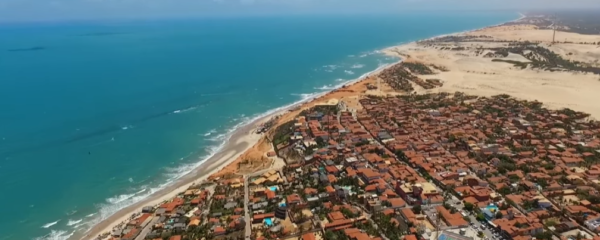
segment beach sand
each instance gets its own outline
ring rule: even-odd
[[[600,76],[595,74],[569,71],[549,71],[529,68],[521,69],[516,67],[509,63],[492,61],[493,58],[486,58],[481,54],[476,53],[478,47],[492,48],[506,46],[507,43],[476,41],[466,42],[437,42],[430,44],[423,44],[413,43],[389,48],[383,51],[388,55],[405,57],[407,61],[413,61],[446,67],[449,71],[444,72],[438,71],[435,75],[418,76],[424,79],[440,79],[443,83],[442,87],[427,90],[414,85],[415,91],[420,94],[424,93],[447,92],[464,92],[468,94],[482,96],[491,96],[501,94],[508,94],[514,97],[526,100],[536,100],[541,102],[547,107],[553,109],[567,108],[588,113],[594,118],[600,119],[600,94]],[[488,28],[461,34],[472,36],[489,36],[496,40],[525,41],[539,41],[540,45],[560,55],[564,58],[584,62],[597,67],[600,54],[600,46],[587,44],[551,43],[552,30],[540,30],[526,26],[501,26]],[[565,38],[571,41],[594,42],[600,42],[600,35],[584,35],[575,33],[557,32],[557,38]],[[511,53],[504,60],[524,62],[530,61],[521,55]],[[465,50],[448,50],[456,47],[465,47]]]
[[[266,137],[273,134],[275,128],[281,124],[294,119],[301,111],[320,103],[344,100],[350,107],[359,107],[358,99],[360,94],[366,91],[366,85],[375,83],[375,77],[365,77],[322,95],[301,103],[291,105],[252,122],[235,131],[223,149],[200,165],[197,169],[178,180],[172,185],[153,194],[146,199],[120,210],[108,218],[97,224],[83,236],[72,236],[73,239],[94,239],[99,235],[110,231],[119,224],[128,220],[134,214],[139,213],[144,206],[153,206],[171,199],[188,188],[195,183],[200,183],[208,179],[234,177],[242,174],[269,167],[272,159],[266,158],[266,152],[272,150],[272,145]],[[266,122],[275,117],[278,117],[275,124],[267,133],[261,134],[255,133],[257,126]],[[240,168],[240,163],[245,160],[249,160],[254,168],[248,169]],[[384,69],[380,68],[372,73],[372,75]]]
[[[210,176],[210,179],[220,178],[239,175],[252,172],[266,168],[271,163],[271,159],[266,157],[266,153],[273,150],[272,143],[267,140],[274,135],[274,130],[279,126],[294,119],[302,110],[308,109],[318,104],[329,104],[340,101],[344,101],[351,108],[359,109],[360,105],[358,102],[359,96],[367,91],[367,84],[373,84],[377,81],[371,76],[383,69],[383,68],[373,72],[368,76],[329,92],[321,96],[316,97],[304,103],[295,105],[287,108],[284,114],[279,114],[275,123],[265,135],[266,137],[261,138],[257,143],[234,161],[220,171]],[[241,161],[249,161],[253,165],[240,167]]]
[[[447,67],[449,71],[421,77],[441,79],[444,83],[442,87],[429,90],[422,89],[413,84],[417,93],[438,92],[452,92],[459,91],[474,95],[489,96],[505,93],[522,99],[543,101],[549,108],[562,108],[566,107],[590,113],[596,117],[600,117],[600,97],[597,93],[600,89],[600,82],[597,75],[566,72],[550,72],[527,69],[517,69],[508,63],[493,62],[488,58],[482,58],[468,51],[451,51],[441,50],[434,47],[423,47],[414,42],[384,49],[384,54],[399,57],[406,61],[416,61]],[[271,144],[265,136],[272,135],[276,127],[295,118],[301,111],[321,103],[343,101],[351,108],[360,109],[359,99],[365,95],[390,95],[403,94],[394,91],[381,81],[381,89],[367,91],[367,84],[377,85],[377,74],[386,68],[380,68],[367,76],[303,103],[290,106],[236,130],[223,150],[205,162],[193,172],[183,177],[171,186],[156,193],[147,199],[121,210],[91,229],[83,239],[91,239],[104,232],[110,231],[114,226],[128,219],[131,215],[140,211],[143,206],[154,205],[170,199],[186,189],[194,182],[198,183],[210,177],[210,179],[238,176],[242,174],[269,167],[272,160],[265,156],[266,152],[272,150]],[[547,38],[548,30],[538,30],[535,26],[517,25],[508,27],[504,26],[487,27],[482,29],[458,34],[485,35],[508,40],[533,40],[540,41]],[[559,54],[569,57],[593,61],[598,50],[587,45],[554,44],[550,47]],[[258,124],[265,122],[274,116],[278,116],[275,125],[265,134],[260,135],[253,133]],[[561,33],[560,37],[589,41],[600,40],[600,36],[589,35],[581,36]],[[511,60],[526,61],[516,56],[509,56]],[[495,43],[469,43],[456,43],[458,44],[493,44]],[[248,161],[243,165],[241,161]]]
[[[92,239],[103,233],[109,232],[116,226],[121,223],[128,220],[134,213],[139,213],[144,206],[153,206],[171,199],[180,193],[184,191],[190,186],[195,183],[200,183],[209,176],[219,171],[223,166],[227,166],[261,139],[261,135],[255,133],[256,126],[269,119],[273,115],[269,115],[255,121],[235,131],[222,150],[207,160],[192,172],[184,176],[171,185],[153,194],[144,200],[122,209],[108,218],[102,221],[91,229],[83,236],[78,237],[74,236],[71,238]]]

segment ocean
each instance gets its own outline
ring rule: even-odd
[[[268,111],[322,93],[380,67],[399,60],[380,54],[377,50],[390,46],[444,34],[474,29],[515,19],[519,16],[514,12],[412,12],[397,15],[251,17],[241,18],[31,23],[16,23],[0,25],[0,189],[0,202],[5,217],[0,219],[0,240],[17,239],[64,239],[81,233],[118,210],[144,198],[188,172],[217,151],[235,128]]]

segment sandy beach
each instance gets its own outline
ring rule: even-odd
[[[252,172],[252,169],[240,169],[239,164],[243,159],[252,162],[260,162],[254,166],[263,169],[265,162],[259,163],[265,159],[264,154],[273,148],[265,136],[271,134],[272,130],[262,134],[255,134],[257,126],[268,121],[276,116],[278,117],[272,129],[281,124],[291,120],[301,111],[320,103],[332,101],[344,101],[351,107],[360,108],[358,101],[361,93],[367,92],[367,84],[375,84],[376,80],[373,76],[385,69],[385,65],[364,76],[351,81],[337,89],[318,95],[313,98],[283,107],[240,128],[233,133],[223,149],[200,165],[197,169],[178,180],[170,186],[155,193],[146,199],[120,210],[108,218],[97,224],[82,236],[72,236],[71,239],[94,239],[100,235],[109,232],[116,226],[130,219],[133,214],[139,213],[144,206],[153,206],[173,198],[193,184],[219,177],[224,177],[247,172]]]
[[[222,150],[207,160],[192,172],[186,175],[171,185],[155,193],[146,199],[137,203],[122,209],[108,218],[96,225],[83,236],[79,237],[73,235],[73,238],[89,239],[93,239],[102,233],[109,232],[116,226],[121,223],[128,220],[134,213],[139,213],[144,206],[151,206],[159,204],[174,197],[179,193],[185,191],[190,185],[201,182],[231,163],[261,139],[261,134],[255,134],[256,126],[267,120],[272,116],[278,113],[274,113],[256,120],[236,130],[232,135]]]
[[[359,78],[331,91],[300,102],[283,107],[265,116],[255,120],[234,131],[230,138],[221,151],[208,159],[192,172],[179,179],[171,185],[155,193],[146,199],[120,210],[108,218],[97,224],[82,236],[72,236],[72,239],[94,239],[100,235],[109,232],[116,226],[130,219],[133,214],[139,213],[144,206],[153,206],[173,198],[193,184],[201,183],[206,180],[251,171],[250,169],[239,169],[239,164],[242,160],[257,161],[265,160],[264,154],[272,148],[265,135],[272,133],[256,134],[257,126],[268,121],[273,117],[278,116],[274,126],[290,121],[302,110],[313,106],[318,103],[326,102],[335,99],[335,101],[343,100],[352,106],[358,107],[358,93],[367,91],[366,84],[375,84],[375,78],[371,77],[386,67],[382,67],[371,72],[368,76]],[[256,167],[261,168],[264,164],[256,164]]]
[[[264,156],[272,147],[264,136],[272,134],[272,130],[262,135],[254,133],[257,126],[278,115],[280,115],[272,128],[291,120],[299,114],[302,110],[310,108],[318,104],[334,101],[343,101],[351,108],[360,109],[361,106],[358,101],[362,95],[370,94],[375,95],[382,93],[378,91],[368,90],[368,85],[377,85],[377,73],[400,62],[402,57],[398,62],[381,67],[370,72],[337,88],[309,99],[283,107],[273,113],[256,120],[240,128],[233,133],[228,143],[214,156],[208,159],[192,172],[179,179],[171,185],[155,193],[146,199],[120,210],[108,218],[103,220],[81,236],[74,235],[69,239],[94,239],[100,235],[109,232],[116,226],[130,219],[133,214],[139,213],[144,206],[153,206],[171,199],[188,188],[192,184],[219,177],[229,176],[252,171],[249,169],[240,169],[239,164],[242,160],[257,161],[265,160]],[[401,46],[410,46],[412,42]]]
[[[388,48],[383,51],[387,55],[398,57],[406,61],[413,61],[445,67],[449,71],[438,71],[432,75],[418,77],[440,79],[443,83],[442,87],[431,89],[424,89],[414,85],[416,93],[443,92],[454,92],[458,91],[481,96],[489,96],[501,94],[508,94],[521,99],[542,101],[549,108],[569,108],[590,113],[593,117],[600,118],[600,98],[597,93],[600,89],[599,76],[587,73],[567,72],[553,72],[536,69],[518,69],[506,62],[496,62],[475,53],[476,46],[495,47],[506,43],[474,42],[453,42],[425,45],[414,42]],[[355,109],[361,109],[358,99],[367,94],[401,94],[382,83],[381,90],[368,90],[367,85],[377,85],[378,73],[386,68],[382,67],[368,75],[308,101],[283,108],[276,112],[255,121],[235,131],[229,141],[221,151],[204,163],[193,172],[185,176],[172,185],[154,194],[145,200],[123,209],[94,227],[81,239],[92,239],[102,233],[110,231],[116,225],[128,219],[131,215],[140,211],[143,206],[154,205],[174,197],[192,184],[206,180],[209,176],[213,178],[244,173],[252,170],[239,168],[241,160],[263,161],[265,152],[273,148],[264,136],[272,132],[261,135],[254,133],[255,127],[276,115],[280,115],[276,122],[275,126],[291,120],[301,111],[322,102],[343,101],[349,106]],[[555,44],[547,42],[549,30],[541,30],[528,25],[505,26],[499,25],[452,35],[469,36],[488,36],[498,40],[520,41],[525,40],[539,41],[546,46],[566,58],[594,63],[600,53],[600,47],[576,44]],[[560,33],[560,38],[591,42],[595,41],[600,42],[600,36],[571,33]],[[465,50],[442,50],[442,46],[465,47]],[[510,55],[506,58],[515,61],[528,61],[517,55]]]
[[[414,85],[416,93],[455,92],[457,91],[479,96],[491,96],[501,94],[507,94],[525,100],[536,100],[542,102],[547,107],[553,109],[567,108],[588,113],[596,119],[600,119],[600,97],[597,93],[600,89],[600,76],[596,74],[577,71],[568,71],[560,70],[552,71],[529,67],[522,69],[506,61],[526,63],[531,61],[521,55],[510,53],[505,57],[485,56],[492,51],[480,49],[488,49],[508,47],[507,41],[518,42],[532,41],[539,42],[539,46],[550,50],[565,59],[579,61],[591,66],[598,66],[598,61],[600,54],[600,47],[591,43],[600,42],[600,35],[585,35],[569,32],[556,32],[556,39],[575,41],[579,43],[552,43],[552,30],[538,29],[534,26],[523,25],[491,27],[455,35],[476,37],[476,39],[462,42],[447,41],[443,42],[413,43],[389,48],[383,51],[388,55],[402,57],[409,61],[418,62],[428,65],[432,64],[445,67],[449,71],[438,71],[430,75],[416,75],[423,79],[440,79],[444,86],[432,89],[424,89]],[[505,62],[497,61],[499,58]]]

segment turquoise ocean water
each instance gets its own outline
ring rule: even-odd
[[[250,18],[108,22],[0,24],[0,194],[4,218],[0,218],[0,239],[65,239],[76,231],[82,232],[119,209],[140,200],[186,173],[216,151],[233,129],[270,110],[313,96],[396,60],[379,54],[376,50],[393,45],[443,34],[474,29],[514,19],[518,16],[513,12],[416,12],[399,15],[258,17]]]

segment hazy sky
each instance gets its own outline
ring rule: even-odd
[[[554,9],[577,8],[600,8],[600,0],[0,0],[0,21],[27,21],[83,19],[130,18],[194,17],[214,16],[251,15],[284,14],[326,13],[394,12],[428,9],[439,10],[466,9],[510,9],[518,10],[536,8],[550,8]]]

